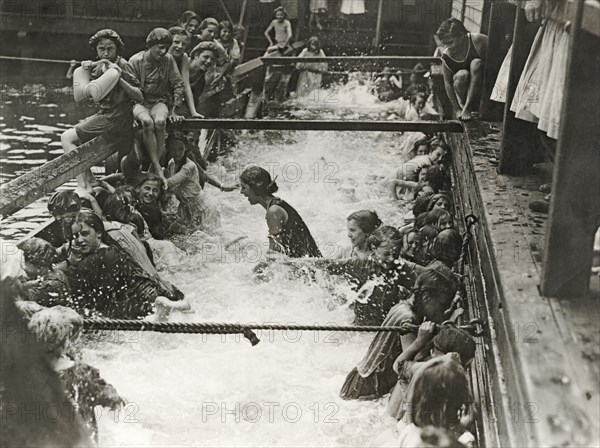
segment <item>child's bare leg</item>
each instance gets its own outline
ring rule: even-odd
[[[155,125],[149,111],[143,106],[138,104],[134,108],[134,118],[138,120],[141,123],[143,131],[143,138],[145,146],[148,152],[148,156],[154,169],[157,174],[162,172],[159,161],[158,150],[155,132]]]
[[[61,136],[61,142],[64,152],[68,153],[76,149],[81,143],[74,128],[72,128],[64,132]],[[91,181],[95,179],[90,169],[86,169],[82,174],[76,176],[78,188],[79,192],[85,194],[92,194],[93,192]]]
[[[155,133],[157,146],[157,151],[159,163],[163,161],[163,156],[165,152],[166,123],[169,115],[169,111],[166,105],[162,103],[157,103],[150,112],[152,118],[154,122]],[[158,173],[162,178],[162,171]]]
[[[470,73],[466,70],[460,70],[454,75],[453,80],[454,91],[456,95],[459,104],[462,108],[465,104],[467,99],[467,95],[469,87],[470,77]]]

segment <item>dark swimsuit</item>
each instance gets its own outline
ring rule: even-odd
[[[473,60],[478,59],[483,59],[479,54],[473,42],[471,34],[469,32],[469,46],[468,50],[467,55],[463,61],[457,61],[451,57],[446,53],[442,53],[442,58],[447,68],[454,74],[458,73],[461,70],[466,70],[470,72],[471,64]]]
[[[282,208],[286,211],[288,218],[280,234],[278,234],[286,255],[293,258],[312,257],[322,257],[322,256],[307,226],[296,210],[282,199],[274,197],[268,204],[267,211],[271,206],[276,205]]]

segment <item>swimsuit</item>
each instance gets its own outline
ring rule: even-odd
[[[454,74],[458,73],[461,70],[466,70],[470,72],[471,62],[476,59],[483,59],[479,54],[473,42],[471,34],[469,32],[468,36],[469,40],[469,45],[466,57],[463,61],[457,61],[450,56],[445,52],[443,53],[442,58],[444,63],[449,70]]]
[[[293,258],[310,257],[322,257],[322,256],[308,228],[296,210],[282,199],[274,197],[270,201],[267,206],[267,211],[271,206],[276,205],[282,208],[286,211],[288,218],[281,232],[277,235],[270,236],[279,236],[286,255]]]

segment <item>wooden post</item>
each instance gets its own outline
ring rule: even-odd
[[[543,295],[553,297],[572,297],[584,295],[588,292],[592,262],[594,236],[600,219],[600,203],[597,196],[600,191],[600,82],[600,39],[581,30],[585,0],[578,0],[575,18],[571,25],[571,37],[559,135],[554,170],[550,211],[546,232],[544,256],[541,278],[541,290]]]
[[[246,9],[247,9],[248,0],[243,0],[240,13],[240,18],[238,24],[243,26],[245,18]]]
[[[523,120],[516,119],[515,113],[510,110],[520,77],[530,52],[533,41],[539,25],[527,22],[523,9],[518,6],[516,15],[512,47],[512,54],[509,79],[507,88],[502,137],[501,153],[498,168],[499,173],[521,176],[527,174],[531,164],[535,158],[537,147],[535,138],[537,125]]]
[[[382,26],[383,4],[383,0],[379,0],[378,6],[377,19],[375,35],[373,44],[376,50],[376,54],[380,54],[381,32]]]

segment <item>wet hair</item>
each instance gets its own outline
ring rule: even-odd
[[[422,242],[426,243],[427,242],[431,242],[438,236],[440,232],[438,228],[436,226],[430,225],[425,225],[419,230],[419,234],[421,238]]]
[[[15,303],[19,311],[28,322],[32,315],[36,313],[45,309],[46,307],[43,306],[34,301],[26,300],[16,300]]]
[[[48,242],[40,238],[33,237],[19,243],[17,247],[23,252],[24,260],[35,265],[47,268],[52,268],[52,265],[56,262],[58,257],[57,250]]]
[[[217,27],[218,28],[219,27],[219,23],[216,19],[211,17],[206,17],[200,24],[199,31],[203,31],[205,29],[209,27],[207,26],[213,25]]]
[[[460,356],[462,367],[466,367],[469,362],[474,358],[476,345],[474,339],[468,332],[453,325],[442,325],[439,332],[432,340],[432,346],[439,351],[446,354],[452,352],[456,353]]]
[[[413,205],[413,214],[416,218],[422,214],[427,212],[427,208],[431,195],[422,196],[418,196],[418,192],[424,187],[419,186],[415,192],[416,196]]]
[[[166,139],[165,143],[165,147],[168,149],[170,145],[177,141],[183,143],[186,153],[189,149],[189,144],[187,138],[182,133],[178,132],[171,132]]]
[[[401,232],[397,228],[390,226],[382,226],[376,230],[368,237],[367,242],[367,246],[375,249],[379,247],[385,241],[390,241],[391,243],[400,247],[402,246],[403,236]]]
[[[459,442],[455,435],[450,431],[443,428],[439,428],[432,426],[427,426],[421,429],[421,443],[420,447],[427,448],[425,447],[450,448],[464,448],[463,444]]]
[[[438,265],[434,268],[428,268],[416,279],[422,288],[434,291],[441,292],[445,300],[440,300],[441,303],[450,305],[457,291],[458,285],[456,279],[456,277],[450,268]]]
[[[117,49],[117,54],[124,48],[124,44],[119,34],[114,31],[110,29],[104,29],[97,32],[89,39],[89,44],[95,51],[97,46],[102,39],[108,39],[112,40],[115,44]]]
[[[279,11],[283,12],[284,16],[284,18],[287,18],[287,13],[286,9],[282,6],[278,6],[280,7],[275,8],[273,12],[273,16],[275,17],[278,11],[279,13]]]
[[[355,221],[360,229],[367,235],[371,234],[383,224],[375,211],[366,210],[362,210],[353,213],[348,216],[347,221],[351,220]]]
[[[466,373],[462,366],[458,363],[445,357],[438,357],[429,361],[413,379],[413,386],[408,398],[409,406],[412,413],[412,421],[416,426],[421,427],[430,425],[447,429],[452,429],[460,424],[460,413],[465,407],[470,408],[472,404],[471,394]]]
[[[198,14],[191,10],[187,10],[180,16],[177,22],[182,27],[188,24],[190,20],[194,19],[198,21],[199,22],[201,21],[200,17]]]
[[[153,173],[147,172],[142,174],[138,179],[138,184],[137,182],[136,188],[139,190],[145,183],[150,182],[157,182],[159,191],[159,199],[163,195],[164,191],[164,186],[162,181],[160,177]],[[137,191],[136,194],[137,197]]]
[[[269,172],[262,168],[257,166],[252,166],[245,169],[240,176],[240,180],[251,188],[255,194],[260,195],[273,194],[279,190],[274,178],[272,181]]]
[[[438,165],[428,166],[427,173],[427,180],[432,188],[435,192],[437,194],[440,190],[445,189],[447,182],[447,173],[443,166]],[[451,201],[448,202],[452,205]]]
[[[175,26],[170,28],[169,27],[168,31],[171,35],[173,37],[178,35],[188,37],[188,35],[184,28],[177,26]]]
[[[132,205],[127,195],[122,193],[118,193],[114,193],[109,195],[105,202],[103,209],[103,213],[105,218],[110,221],[117,221],[123,223],[128,223],[130,219],[128,219],[131,214],[130,205]]]
[[[442,41],[446,38],[451,37],[459,37],[464,36],[468,34],[467,30],[462,22],[454,18],[449,18],[442,23],[436,32],[436,34]]]
[[[453,229],[447,229],[440,232],[433,241],[431,248],[431,255],[434,259],[451,264],[456,263],[460,257],[462,245],[462,239],[459,233]]]
[[[318,51],[319,50],[321,49],[321,46],[319,38],[317,36],[313,36],[309,38],[307,44],[307,48],[310,48],[312,43],[316,43],[316,47]]]
[[[219,31],[221,31],[224,29],[228,29],[232,35],[233,33],[233,25],[228,21],[227,20],[219,22]]]
[[[416,103],[418,99],[422,99],[425,100],[425,96],[419,93],[414,93],[416,94],[411,95],[410,100],[410,104],[412,105],[416,104]]]
[[[203,41],[196,45],[190,53],[190,58],[194,58],[198,55],[204,51],[211,51],[216,59],[220,52],[217,44],[211,41]]]
[[[60,357],[63,354],[66,343],[83,327],[83,319],[74,311],[70,308],[62,306],[55,306],[55,307],[44,309],[32,315],[28,324],[28,328],[33,334],[38,343],[42,344],[45,348],[47,352],[56,357]]]
[[[428,149],[427,152],[428,153],[430,152],[431,146],[428,139],[427,138],[423,138],[419,140],[415,142],[415,143],[413,146],[413,152],[416,154],[418,152],[418,148],[423,145],[426,145]]]
[[[81,201],[78,195],[73,190],[63,190],[54,193],[50,198],[47,205],[49,212],[54,216],[61,215],[67,213],[73,213],[78,212],[81,208]]]
[[[443,209],[439,208],[434,208],[428,212],[424,221],[425,225],[438,226],[440,220],[444,219],[448,220],[452,220],[453,218],[451,213]]]
[[[452,207],[452,202],[451,198],[447,195],[443,193],[439,193],[432,195],[429,199],[428,205],[427,207],[427,211],[432,211],[434,208],[437,201],[441,199],[446,199],[450,207]]]
[[[172,37],[168,30],[163,28],[154,28],[148,35],[146,39],[146,46],[148,49],[156,45],[163,44],[170,46],[172,43]]]
[[[419,213],[416,217],[414,223],[414,227],[417,231],[418,230],[422,229],[426,224],[427,216],[428,218],[428,213],[426,212],[422,212],[424,213]]]

